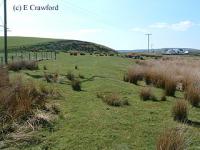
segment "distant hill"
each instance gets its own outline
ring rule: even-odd
[[[9,51],[13,51],[27,50],[35,51],[44,50],[54,50],[71,51],[69,50],[75,51],[94,52],[114,53],[118,53],[115,50],[105,46],[98,44],[90,42],[81,41],[75,40],[54,39],[42,38],[22,37],[8,37],[8,47]],[[0,51],[4,50],[3,49],[3,37],[0,37]]]

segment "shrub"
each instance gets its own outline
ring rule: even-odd
[[[78,70],[78,66],[76,64],[75,69],[76,70]]]
[[[165,83],[165,94],[168,96],[175,96],[176,88],[176,81],[171,78],[166,78]]]
[[[174,119],[174,120],[183,122],[186,121],[187,121],[188,111],[188,105],[186,101],[184,100],[180,100],[176,101],[176,102],[172,108],[172,115]]]
[[[180,128],[171,128],[173,129],[168,129],[163,132],[158,138],[156,148],[158,150],[183,150],[187,149],[187,148],[189,144],[188,138],[186,136],[184,129]]]
[[[151,100],[156,101],[157,99],[152,92],[153,91],[149,88],[143,88],[140,92],[140,99],[144,101]]]
[[[199,106],[200,102],[200,92],[198,88],[193,86],[194,85],[190,85],[185,91],[185,96],[186,100],[188,100],[191,104],[192,106],[197,107]]]
[[[72,80],[71,84],[74,91],[81,91],[81,82],[78,80],[74,80],[76,79]]]
[[[97,93],[97,97],[102,99],[102,101],[111,106],[115,106],[117,107],[126,105],[130,105],[129,104],[128,100],[123,100],[120,96],[119,94],[115,93],[104,94],[102,93]]]
[[[67,79],[71,81],[75,79],[75,75],[70,71],[68,71],[67,76],[66,74]]]
[[[19,62],[14,62],[8,65],[9,70],[16,71],[25,70],[23,69],[32,70],[38,70],[39,67],[38,66],[37,62],[33,61],[17,61]]]

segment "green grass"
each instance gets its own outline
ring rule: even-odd
[[[50,132],[45,129],[35,134],[42,139],[43,142],[37,145],[32,145],[30,144],[22,147],[22,149],[43,149],[47,148],[54,149],[71,149],[78,150],[87,149],[91,150],[100,149],[110,150],[111,149],[116,150],[131,149],[142,150],[146,149],[150,150],[154,150],[156,145],[156,140],[159,134],[166,128],[178,126],[180,124],[174,121],[171,115],[171,109],[176,99],[177,98],[167,97],[167,101],[160,101],[156,102],[150,101],[145,102],[140,100],[139,95],[139,90],[145,86],[143,82],[139,82],[139,86],[123,82],[123,75],[129,66],[134,64],[133,60],[117,57],[100,57],[85,55],[87,56],[69,56],[69,54],[60,53],[56,61],[44,61],[39,64],[41,70],[35,71],[23,71],[18,74],[22,74],[25,78],[31,78],[35,76],[43,75],[43,68],[44,64],[48,68],[47,72],[58,72],[59,74],[66,75],[69,70],[73,71],[78,77],[79,73],[85,76],[85,79],[81,79],[82,85],[82,91],[80,92],[73,91],[69,81],[63,84],[55,83],[45,83],[50,86],[53,86],[59,90],[64,97],[57,101],[60,105],[63,116],[57,120],[54,131]],[[96,96],[96,92],[111,92],[113,91],[119,93],[124,98],[128,99],[130,106],[116,107],[109,106]],[[200,145],[200,141],[199,136],[200,128],[188,126],[191,133],[194,133],[192,144],[190,149],[198,149]],[[193,121],[200,121],[199,108],[190,107],[189,119]],[[160,99],[163,91],[161,89],[153,88],[153,91],[158,99]],[[177,91],[176,97],[182,98],[183,94]],[[40,82],[44,82],[42,79],[34,78]],[[73,69],[77,64],[79,70]],[[17,73],[11,73],[11,75],[15,75]]]

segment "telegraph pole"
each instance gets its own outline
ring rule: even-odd
[[[8,64],[8,58],[7,43],[7,0],[4,0],[4,46],[5,60],[5,64]]]
[[[150,51],[150,36],[153,34],[148,34],[150,33],[146,34],[145,34],[148,38],[148,54]]]

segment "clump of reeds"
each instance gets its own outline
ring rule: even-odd
[[[119,94],[113,92],[111,93],[97,93],[97,97],[102,99],[102,101],[111,106],[115,106],[117,107],[127,105],[129,105],[129,103],[127,99],[123,99]]]
[[[178,102],[177,100],[172,108],[172,115],[174,119],[174,120],[183,122],[187,121],[188,117],[188,106],[187,101],[183,100],[178,100]]]
[[[141,88],[140,95],[140,99],[144,101],[151,100],[156,101],[157,99],[155,95],[153,93],[151,89],[152,88],[143,88],[142,90]]]
[[[157,140],[156,149],[159,150],[183,150],[187,149],[190,143],[190,139],[186,133],[186,129],[182,127],[176,127],[178,128],[167,129],[160,135],[159,136]]]
[[[128,69],[128,71],[124,76],[124,81],[132,83],[137,85],[138,83],[139,80],[140,82],[143,78],[144,73],[142,69],[142,68],[139,67],[141,66],[135,66],[133,67]]]

